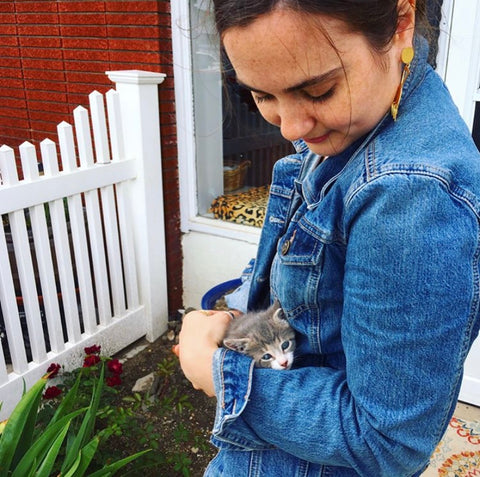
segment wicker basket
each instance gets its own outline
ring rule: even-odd
[[[243,187],[247,171],[251,163],[247,159],[239,164],[230,163],[225,163],[223,172],[224,184],[224,192],[231,192],[240,188]]]

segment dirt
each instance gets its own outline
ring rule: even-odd
[[[216,401],[193,388],[184,376],[179,366],[178,360],[171,351],[173,345],[177,340],[180,323],[169,323],[169,330],[152,344],[144,340],[133,345],[130,349],[143,345],[147,347],[134,356],[127,359],[123,364],[121,393],[125,396],[132,395],[131,391],[137,380],[153,372],[157,378],[146,394],[153,394],[154,405],[150,407],[142,406],[136,411],[140,420],[152,424],[152,432],[158,432],[160,447],[157,451],[165,454],[170,461],[165,467],[128,473],[134,475],[164,477],[184,476],[201,477],[207,465],[216,453],[216,449],[210,444],[209,440],[215,414]],[[130,448],[127,454],[136,452],[140,449],[134,439],[123,438],[120,445]],[[168,367],[167,372],[159,372],[159,362]],[[161,405],[172,397],[170,406]],[[179,412],[179,401],[183,409]],[[129,350],[124,350],[119,357],[123,355]],[[188,402],[193,406],[190,410]]]

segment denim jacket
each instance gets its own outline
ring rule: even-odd
[[[464,360],[479,329],[479,276],[480,156],[441,79],[426,62],[428,47],[417,37],[412,71],[406,82],[396,123],[388,113],[372,132],[338,156],[320,162],[301,140],[295,143],[297,154],[282,159],[275,165],[268,209],[249,292],[248,309],[262,308],[277,297],[297,335],[296,365],[289,371],[254,368],[251,358],[221,348],[215,353],[213,368],[218,407],[211,441],[221,450],[205,472],[206,476],[248,477],[339,476],[395,477],[420,475],[446,428],[455,407],[461,381]]]

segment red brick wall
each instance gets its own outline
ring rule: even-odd
[[[162,134],[163,178],[164,184],[169,292],[169,309],[172,313],[182,306],[181,300],[182,290],[177,157],[171,38],[170,0],[99,1],[95,0],[80,1],[70,0],[43,1],[17,0],[0,2],[0,143],[15,147],[25,141],[36,143],[48,137],[56,141],[56,125],[63,120],[71,121],[72,110],[79,105],[88,106],[88,94],[95,89],[103,93],[113,86],[104,72],[109,70],[138,69],[167,73],[167,78],[159,88]]]

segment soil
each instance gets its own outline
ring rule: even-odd
[[[137,354],[125,360],[123,364],[122,384],[119,390],[123,396],[133,395],[132,390],[137,380],[155,372],[156,378],[149,390],[144,395],[152,395],[157,404],[152,406],[142,406],[135,411],[141,421],[151,423],[153,432],[158,433],[160,447],[157,451],[163,453],[169,461],[162,469],[143,469],[137,472],[130,470],[129,475],[164,477],[201,477],[210,460],[216,455],[216,450],[209,442],[215,414],[216,401],[201,392],[194,389],[184,376],[180,368],[178,360],[172,353],[172,347],[178,340],[179,322],[170,322],[168,331],[153,343],[142,340],[129,347],[135,349],[142,345],[146,347]],[[127,450],[126,456],[141,450],[135,439],[122,438],[119,444]],[[159,363],[167,364],[169,371],[166,373],[159,373]],[[173,404],[169,406],[159,404],[171,398]],[[178,402],[185,404],[179,413]],[[178,434],[178,429],[187,429],[183,434]],[[130,350],[124,350],[120,357]],[[116,475],[123,475],[121,471]]]

